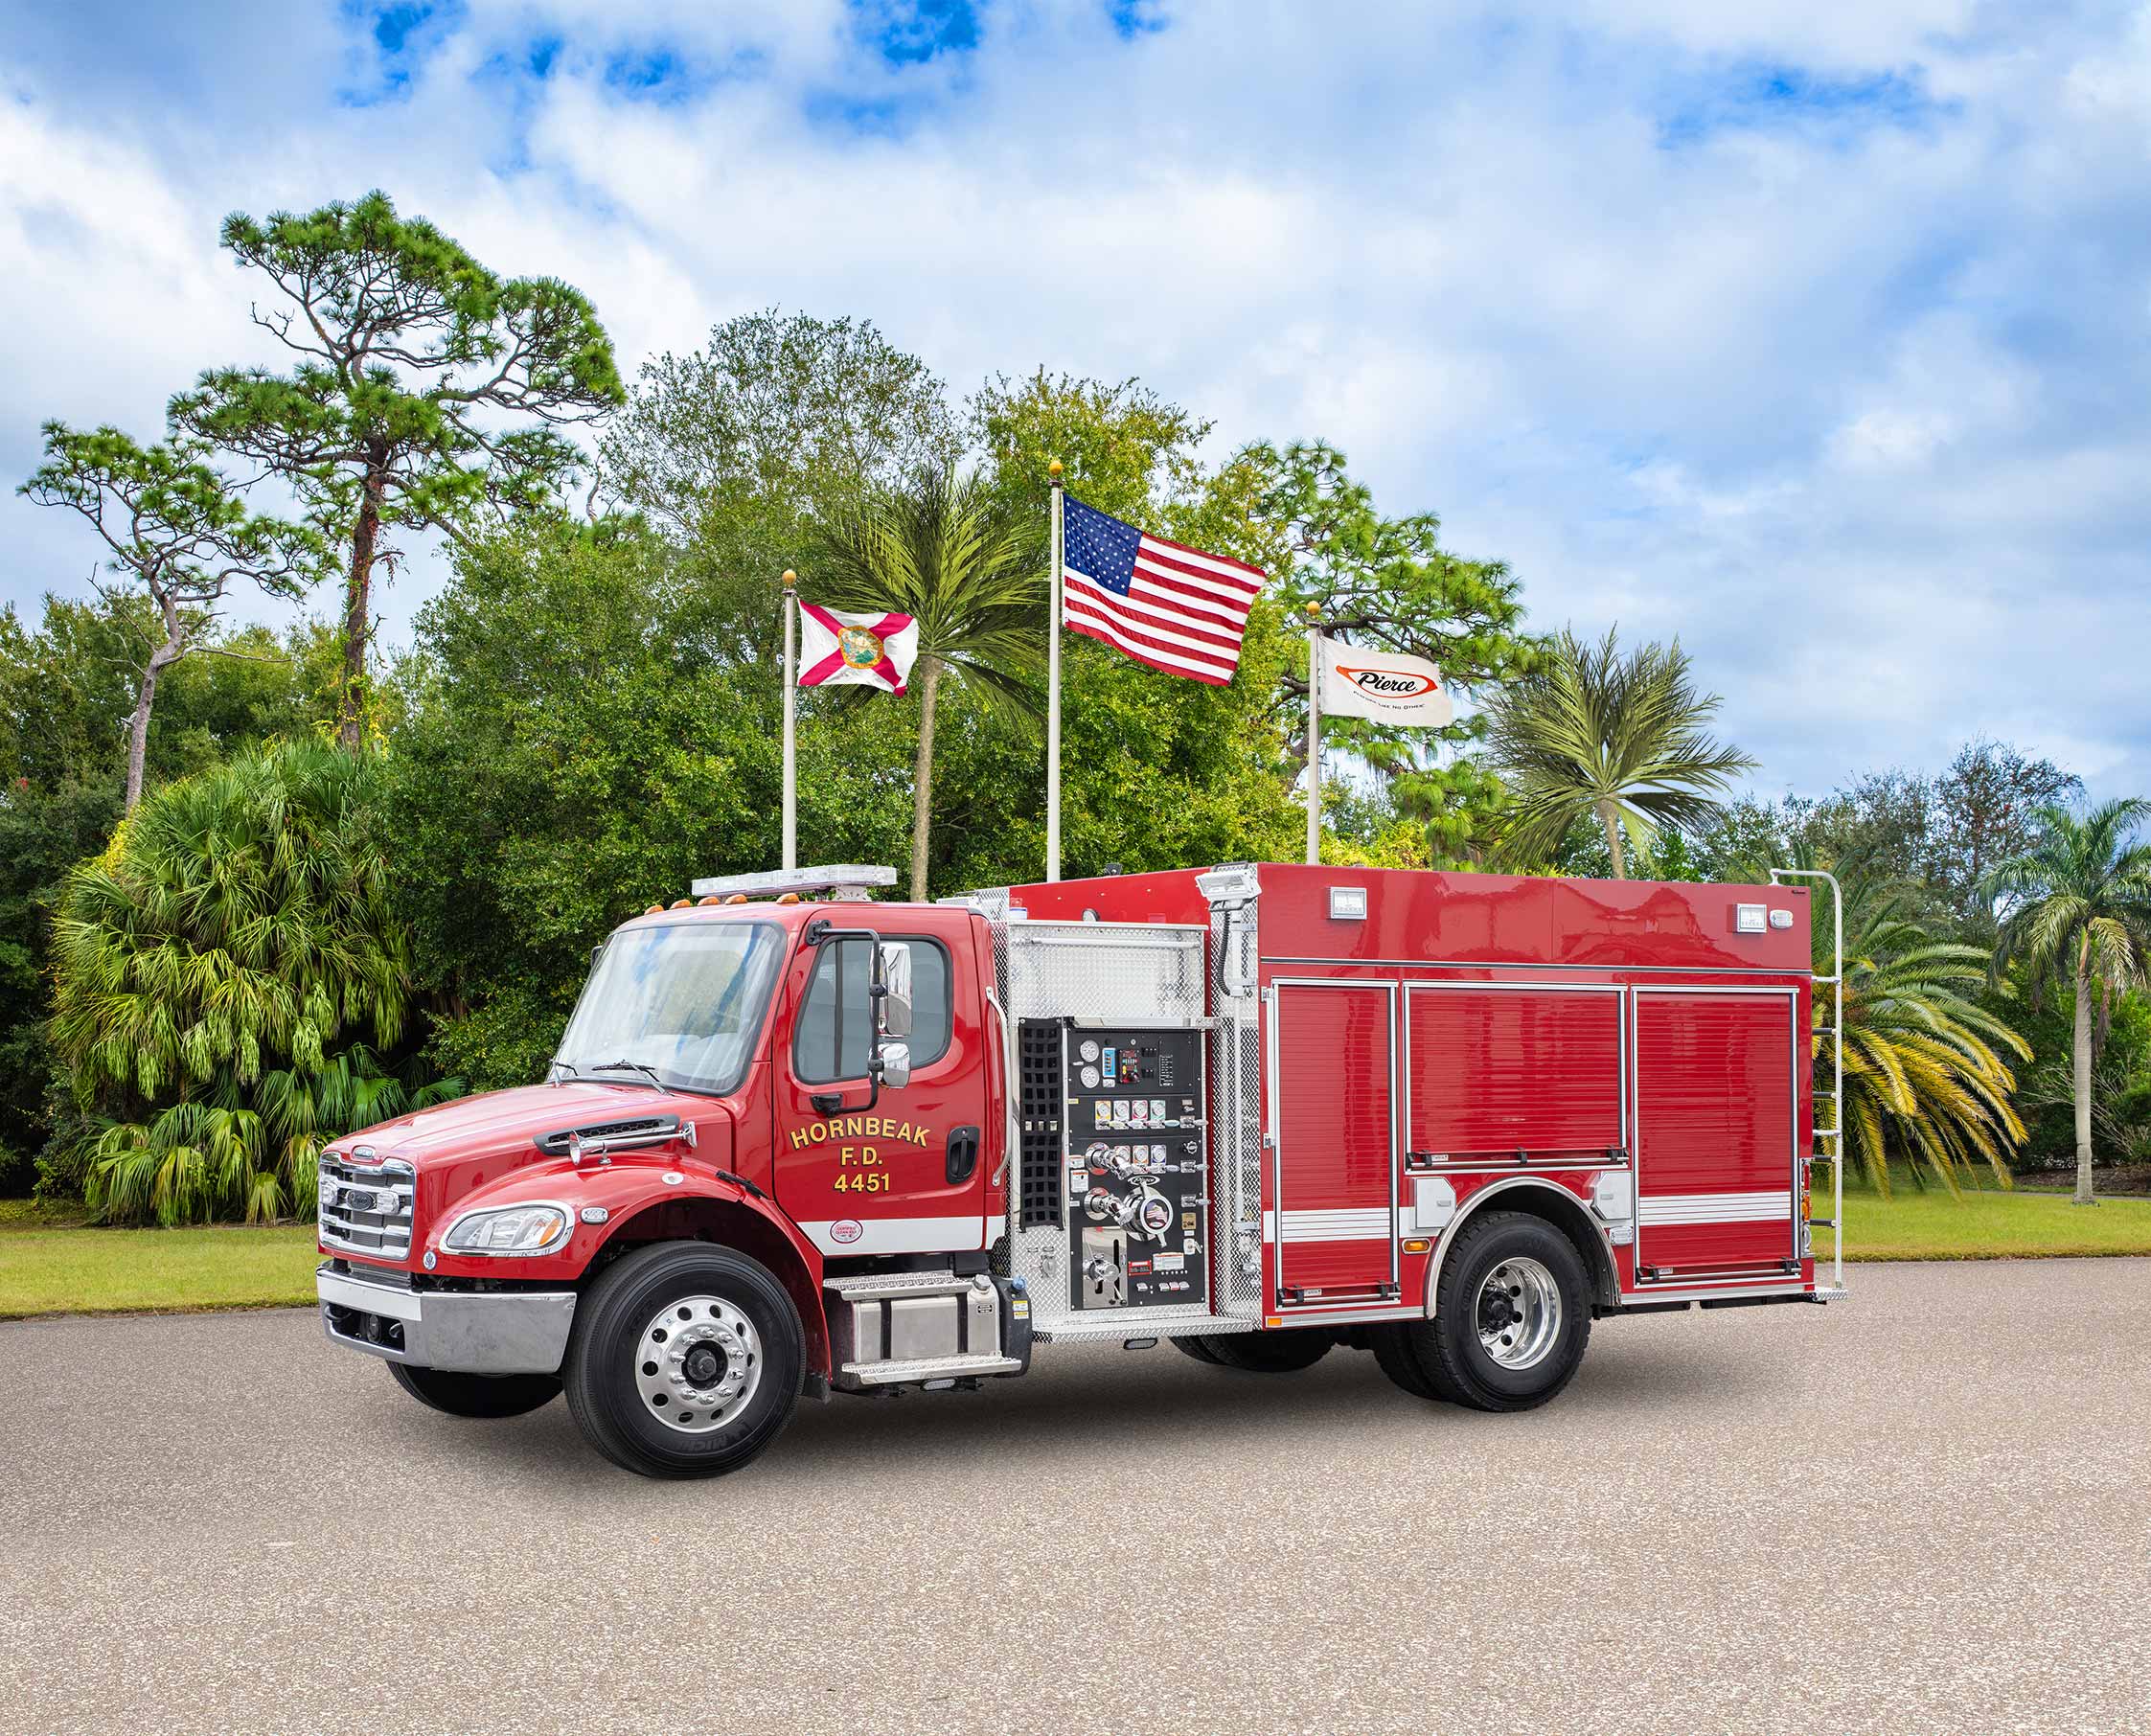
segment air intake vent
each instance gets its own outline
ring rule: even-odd
[[[1062,1222],[1064,1020],[1025,1018],[1018,1023],[1019,1106],[1021,1121],[1019,1210],[1021,1228],[1059,1227]]]
[[[618,1120],[562,1129],[538,1135],[533,1141],[538,1150],[549,1155],[565,1155],[572,1135],[579,1135],[585,1146],[594,1146],[600,1150],[618,1150],[644,1144],[654,1144],[676,1135],[681,1128],[677,1117],[669,1115]]]

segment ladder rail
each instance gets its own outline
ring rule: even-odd
[[[1808,1162],[1829,1161],[1832,1169],[1832,1209],[1829,1223],[1833,1237],[1832,1289],[1843,1291],[1843,1087],[1842,1065],[1843,925],[1842,889],[1835,876],[1821,869],[1770,868],[1770,882],[1774,885],[1796,877],[1824,881],[1831,891],[1833,923],[1833,970],[1830,975],[1811,977],[1813,985],[1829,985],[1833,989],[1829,1029],[1832,1061],[1831,1119],[1829,1127],[1814,1129],[1815,1148]],[[1826,1137],[1831,1148],[1826,1158],[1819,1146]]]

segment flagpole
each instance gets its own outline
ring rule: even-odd
[[[788,568],[782,576],[783,672],[784,690],[782,763],[782,866],[789,870],[797,867],[795,731],[796,681],[795,660],[796,574]]]
[[[1321,660],[1320,644],[1321,632],[1319,605],[1311,602],[1306,608],[1308,623],[1309,670],[1307,741],[1307,772],[1308,776],[1306,861],[1310,866],[1319,863],[1319,849],[1321,801],[1319,778]]]
[[[1049,676],[1047,729],[1045,880],[1053,883],[1061,879],[1060,762],[1061,758],[1061,635],[1064,555],[1063,466],[1057,458],[1048,464],[1051,507],[1049,596],[1050,605],[1048,667]]]

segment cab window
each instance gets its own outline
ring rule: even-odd
[[[794,1076],[803,1083],[817,1084],[864,1078],[872,1041],[869,997],[872,944],[862,939],[837,939],[820,946],[797,1021],[793,1057]],[[892,935],[908,943],[912,961],[913,1030],[908,1039],[914,1070],[937,1061],[949,1047],[951,1009],[949,955],[938,942]]]

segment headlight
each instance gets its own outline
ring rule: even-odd
[[[454,1222],[444,1238],[444,1246],[453,1252],[492,1256],[533,1255],[552,1249],[567,1237],[571,1217],[563,1207],[550,1203],[537,1203],[472,1212]]]

